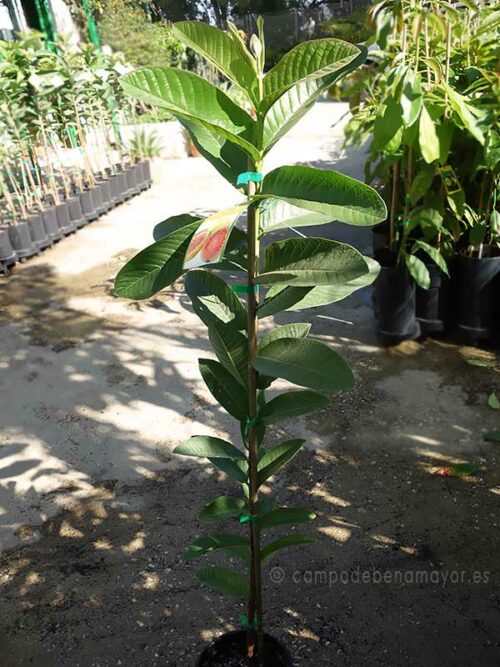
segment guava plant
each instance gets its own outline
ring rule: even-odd
[[[206,326],[216,358],[199,359],[200,372],[214,399],[241,424],[241,446],[210,435],[195,435],[173,450],[179,455],[205,458],[238,484],[239,496],[220,496],[207,505],[199,516],[201,523],[231,522],[239,531],[212,532],[194,541],[185,556],[197,559],[217,549],[241,560],[249,574],[222,567],[204,567],[196,573],[199,580],[217,590],[247,598],[247,664],[261,664],[263,623],[261,569],[280,549],[311,541],[310,536],[294,532],[264,543],[264,532],[275,527],[310,522],[315,516],[309,509],[279,506],[268,494],[268,480],[298,453],[305,441],[296,438],[269,448],[266,441],[266,426],[311,413],[328,405],[323,393],[349,389],[354,385],[353,374],[341,356],[328,346],[309,337],[310,323],[280,325],[259,336],[260,321],[282,311],[294,311],[336,302],[375,280],[379,266],[349,245],[325,238],[297,237],[289,228],[326,224],[336,221],[354,225],[374,225],[387,217],[384,201],[372,188],[340,173],[303,166],[283,166],[263,175],[263,162],[267,153],[311,107],[321,93],[340,77],[360,64],[366,56],[362,48],[330,38],[301,43],[264,75],[265,50],[263,24],[259,19],[257,32],[248,43],[231,23],[227,32],[196,21],[178,22],[172,30],[182,42],[202,56],[247,97],[246,111],[218,88],[193,73],[173,68],[144,68],[122,77],[123,90],[140,100],[169,110],[186,128],[200,153],[235,187],[235,206],[205,219],[184,213],[160,223],[155,230],[155,242],[131,259],[118,274],[115,285],[117,296],[146,300],[185,274],[185,288],[195,312]],[[268,397],[267,390],[278,377],[304,388]],[[223,277],[225,268],[241,276],[241,281],[230,285]],[[281,240],[266,243],[279,230]],[[290,231],[291,238],[282,239],[283,231]]]

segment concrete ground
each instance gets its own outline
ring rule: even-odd
[[[0,509],[0,665],[163,665],[190,666],[205,640],[237,624],[242,605],[208,592],[193,580],[194,565],[179,558],[186,543],[201,531],[195,516],[207,499],[231,491],[231,484],[209,466],[172,456],[174,445],[191,434],[210,433],[237,437],[233,421],[216,407],[200,378],[195,358],[211,354],[205,329],[193,314],[179,282],[148,302],[126,302],[113,297],[113,278],[128,257],[149,243],[154,225],[170,215],[187,211],[211,211],[234,204],[238,194],[201,158],[156,163],[154,188],[21,267],[8,279],[0,278]],[[309,445],[276,480],[282,504],[310,505],[319,515],[313,529],[318,543],[278,555],[265,578],[268,627],[292,648],[296,665],[500,665],[500,609],[498,552],[500,479],[498,445],[481,441],[481,430],[498,426],[498,414],[486,407],[486,398],[499,383],[495,368],[468,365],[467,360],[492,361],[494,353],[431,340],[382,348],[375,333],[369,290],[341,303],[299,314],[278,316],[277,321],[311,321],[313,334],[339,349],[353,367],[358,383],[355,391],[332,397],[328,410],[270,431],[270,441],[305,435]],[[362,176],[362,154],[341,154],[343,104],[321,103],[274,150],[266,167],[301,162]],[[370,230],[334,225],[316,231],[369,250]],[[432,471],[452,461],[480,464],[482,470],[466,480],[438,477]]]

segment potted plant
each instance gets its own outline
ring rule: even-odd
[[[260,337],[259,321],[283,310],[299,310],[337,301],[374,280],[378,266],[351,246],[330,239],[293,237],[268,244],[262,256],[260,248],[268,235],[300,225],[327,224],[333,220],[356,225],[374,225],[387,217],[385,203],[372,188],[340,173],[303,166],[283,166],[263,175],[263,161],[270,148],[306,113],[318,96],[343,74],[359,65],[365,57],[364,49],[330,38],[299,44],[264,76],[265,49],[263,23],[259,18],[257,31],[248,44],[230,22],[228,33],[202,23],[188,21],[175,24],[172,32],[242,90],[252,108],[251,115],[210,82],[192,73],[174,68],[145,68],[122,77],[123,90],[138,99],[169,110],[184,123],[201,154],[241,193],[235,192],[235,206],[203,219],[186,214],[162,222],[155,231],[156,242],[139,253],[122,268],[114,283],[117,296],[145,300],[185,274],[185,287],[195,311],[206,326],[217,359],[199,359],[199,366],[204,381],[217,402],[241,424],[241,445],[207,435],[195,435],[175,448],[178,455],[206,458],[238,485],[239,494],[217,497],[200,514],[202,523],[231,522],[237,531],[208,534],[196,539],[186,552],[187,558],[202,558],[215,550],[240,558],[246,573],[228,568],[204,566],[196,575],[201,582],[219,591],[247,598],[248,608],[243,630],[223,635],[204,650],[197,665],[227,665],[233,659],[248,665],[292,665],[286,648],[264,630],[261,568],[279,549],[311,541],[310,535],[294,533],[263,543],[266,532],[280,526],[308,523],[315,515],[305,508],[281,507],[261,492],[262,486],[301,449],[304,441],[296,438],[269,449],[265,428],[288,417],[308,414],[327,405],[324,393],[353,387],[353,374],[338,352],[309,337],[310,324],[283,325]],[[271,398],[266,391],[278,377],[303,387]],[[227,268],[241,276],[240,283],[231,286],[217,271]],[[233,226],[246,211],[246,231]],[[237,294],[247,295],[245,307]]]

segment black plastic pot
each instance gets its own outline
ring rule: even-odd
[[[55,206],[56,217],[59,228],[65,236],[66,236],[75,232],[76,228],[75,224],[71,221],[69,207],[65,201]]]
[[[229,667],[232,665],[245,665],[244,658],[246,654],[246,630],[240,630],[238,631],[228,632],[209,643],[196,661],[196,667]],[[265,659],[262,667],[293,667],[293,662],[290,654],[286,647],[277,639],[266,633],[264,635],[264,645]]]
[[[112,206],[116,206],[124,201],[124,197],[121,185],[121,179],[120,174],[114,174],[109,177],[109,182],[112,201]]]
[[[482,258],[463,256],[458,256],[457,271],[459,299],[458,332],[463,340],[472,344],[495,337],[500,335],[500,257],[497,249],[484,246]]]
[[[52,244],[58,241],[62,238],[63,234],[58,225],[57,220],[55,206],[50,206],[42,212],[42,220],[48,237]]]
[[[421,333],[421,329],[416,317],[416,291],[414,282],[405,266],[395,263],[395,254],[388,251],[379,251],[376,256],[377,261],[381,264],[381,270],[375,284],[375,299],[378,321],[378,333],[389,342],[398,342],[417,339]]]
[[[38,250],[42,250],[52,245],[52,242],[49,238],[44,225],[43,222],[41,213],[32,215],[26,220],[31,238]]]
[[[27,222],[23,221],[13,225],[9,226],[8,231],[11,243],[20,261],[25,260],[39,253],[37,246],[33,243]]]
[[[104,212],[108,212],[112,207],[112,197],[111,192],[110,185],[108,180],[103,180],[99,182]]]
[[[6,226],[0,226],[0,271],[6,275],[8,273],[8,269],[16,263],[17,259],[17,255],[11,243],[9,235],[9,228]]]
[[[120,189],[122,193],[123,199],[122,201],[125,201],[129,199],[133,196],[133,190],[129,187],[128,182],[127,176],[125,171],[121,171],[118,175],[119,177]]]
[[[379,252],[386,250],[388,248],[390,227],[388,221],[383,221],[385,222],[380,223],[372,228],[372,240],[373,252],[374,256]]]
[[[141,191],[144,191],[148,189],[149,185],[146,173],[145,166],[145,162],[141,162],[136,165],[137,179],[138,184]]]
[[[430,278],[430,286],[428,290],[423,289],[417,285],[416,288],[416,317],[421,327],[423,333],[444,332],[446,325],[448,307],[449,280],[447,277],[436,264],[426,262],[426,266],[429,272]]]
[[[150,162],[147,160],[142,163],[142,165],[144,180],[146,181],[148,189],[152,184],[152,178],[151,173]]]
[[[131,165],[125,169],[125,174],[128,188],[132,196],[134,196],[140,192],[140,189],[137,183],[136,171],[135,166]]]
[[[83,213],[79,196],[73,196],[67,200],[67,204],[69,211],[69,216],[71,221],[77,230],[82,227],[86,224],[86,220]]]
[[[103,203],[101,188],[99,184],[96,184],[92,190],[92,197],[97,215],[100,216],[105,212],[105,209]]]
[[[91,222],[95,220],[99,217],[94,203],[93,191],[87,190],[80,193],[79,196],[82,211],[85,219],[87,223]]]

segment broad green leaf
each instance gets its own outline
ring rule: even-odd
[[[303,42],[287,53],[264,77],[264,99],[261,106],[261,111],[269,108],[271,104],[290,88],[301,81],[318,79],[331,74],[343,68],[356,59],[360,52],[359,48],[351,44],[338,40],[326,38]]]
[[[194,144],[203,157],[208,160],[221,175],[235,187],[238,175],[247,169],[248,161],[248,155],[237,145],[228,140],[225,136],[221,136],[217,130],[179,117],[179,122],[183,125],[189,134]]]
[[[240,421],[244,421],[248,413],[248,397],[245,389],[237,379],[221,364],[217,361],[212,359],[199,359],[199,366],[201,374],[208,388],[215,399],[229,414]]]
[[[373,138],[372,149],[375,151],[383,151],[390,153],[397,151],[401,142],[403,123],[403,108],[395,99],[389,98],[381,108],[374,122],[373,129]]]
[[[265,562],[279,550],[293,546],[314,542],[315,538],[311,536],[302,534],[291,534],[279,538],[269,543],[264,547],[261,550],[260,554],[261,562]]]
[[[172,24],[172,33],[184,44],[199,54],[220,71],[224,76],[237,85],[249,96],[251,100],[256,100],[258,84],[255,68],[251,61],[250,53],[245,59],[245,53],[237,44],[230,34],[206,23],[195,21],[183,21]]]
[[[491,430],[493,431],[488,431],[483,433],[483,439],[486,441],[496,442],[500,443],[500,430]]]
[[[410,70],[406,75],[401,97],[401,104],[403,112],[402,117],[403,122],[406,127],[412,126],[418,119],[422,108],[423,100],[423,94],[419,76],[415,74]]]
[[[428,270],[423,261],[414,255],[410,254],[406,254],[405,259],[408,270],[415,281],[420,287],[427,290],[430,286],[430,275]]]
[[[439,141],[440,150],[439,159],[440,164],[445,164],[448,160],[453,136],[455,128],[454,124],[448,120],[443,120],[436,129]]]
[[[257,312],[260,319],[290,309],[295,304],[303,299],[313,288],[307,287],[292,287],[274,286],[269,291],[264,302],[258,308]]]
[[[201,223],[199,220],[175,231],[141,251],[122,268],[115,279],[115,292],[117,296],[136,300],[149,298],[178,279],[183,272],[184,256],[192,236]]]
[[[237,329],[246,329],[247,323],[247,314],[245,308],[226,282],[215,274],[203,269],[195,269],[188,272],[185,279],[185,289],[191,300],[195,312],[205,325],[209,326],[215,322],[230,323]]]
[[[125,92],[139,100],[168,110],[175,115],[186,120],[205,126],[238,145],[255,160],[259,160],[259,154],[252,144],[256,123],[248,114],[231,100],[223,91],[197,75],[182,69],[159,67],[153,68],[147,67],[124,75],[120,81]]]
[[[262,284],[278,283],[302,287],[325,285],[344,284],[361,276],[368,272],[368,266],[360,252],[351,246],[330,239],[312,238],[292,238],[270,244],[266,249],[263,270],[256,280]]]
[[[448,268],[446,262],[438,249],[423,241],[419,240],[415,242],[414,247],[422,249],[445,274],[449,276]]]
[[[478,117],[484,115],[470,104],[468,98],[462,95],[449,85],[443,82],[443,86],[453,109],[459,117],[464,126],[477,141],[483,146],[485,142],[485,137],[480,127]]]
[[[197,579],[201,582],[220,592],[241,597],[248,597],[249,588],[248,585],[248,578],[237,572],[226,568],[213,566],[199,570],[196,574]]]
[[[177,446],[173,451],[174,454],[188,456],[203,457],[208,458],[212,457],[225,458],[236,460],[245,460],[245,454],[230,443],[222,439],[210,436],[193,436]]]
[[[332,218],[322,214],[303,209],[279,199],[268,198],[261,201],[259,205],[260,219],[260,229],[266,233],[280,229],[287,229],[306,226],[325,224],[332,222]]]
[[[246,502],[242,499],[225,496],[221,496],[207,504],[198,517],[202,523],[210,523],[240,516],[242,512],[246,507]]]
[[[179,215],[173,216],[157,224],[153,230],[153,237],[156,242],[176,231],[186,227],[194,223],[202,220],[202,217],[189,214],[181,214]]]
[[[489,407],[495,410],[500,410],[500,402],[495,392],[492,392],[488,398],[487,403]]]
[[[296,439],[279,444],[272,449],[267,451],[259,462],[258,467],[258,482],[260,486],[279,469],[293,459],[300,450],[305,441],[301,439]]]
[[[248,540],[242,536],[222,533],[204,536],[195,540],[185,551],[183,555],[186,560],[194,559],[211,552],[218,550],[223,550],[243,558],[247,562],[249,558],[249,551]],[[243,549],[234,549],[234,547],[243,547]]]
[[[219,360],[224,367],[245,387],[248,373],[248,340],[246,336],[241,333],[231,324],[224,324],[215,320],[208,328],[209,338],[213,348]]]
[[[335,391],[349,389],[354,386],[354,378],[350,369],[342,357],[327,346],[320,342],[307,339],[279,339],[266,346],[253,360],[253,366],[260,373],[274,377],[281,377],[295,384],[320,391]]]
[[[225,458],[210,457],[208,460],[215,466],[221,470],[232,479],[240,483],[244,484],[248,483],[248,463],[245,461],[235,461],[231,459]]]
[[[440,149],[439,140],[437,134],[436,127],[425,105],[421,109],[419,128],[419,143],[423,158],[429,164],[436,160],[438,160],[440,156]]]
[[[278,508],[278,509],[271,511],[259,520],[259,526],[262,528],[266,528],[289,524],[305,523],[314,520],[316,516],[314,512],[301,508]]]
[[[409,193],[410,202],[414,205],[425,195],[426,195],[431,185],[436,173],[434,166],[425,164],[421,167],[412,182]]]
[[[305,323],[294,323],[281,326],[275,328],[270,332],[264,335],[259,344],[259,349],[261,349],[274,340],[282,338],[306,338],[311,328],[311,324]]]
[[[325,305],[336,302],[348,297],[355,291],[372,284],[379,274],[380,268],[379,264],[374,260],[364,255],[364,259],[368,267],[368,272],[356,279],[348,282],[342,285],[324,286],[319,286],[311,289],[301,298],[297,300],[287,309],[291,311],[296,311]],[[286,291],[299,288],[285,287],[281,294],[285,296]],[[268,295],[272,295],[274,288],[282,288],[278,285],[272,287],[269,291]],[[279,293],[278,295],[273,298],[279,298]]]
[[[383,200],[374,189],[354,179],[334,171],[324,170],[306,166],[284,166],[276,169],[267,174],[264,179],[260,196],[264,198],[270,196],[284,200],[298,207],[322,214],[340,222],[356,225],[372,225],[387,219],[387,210]]]
[[[329,404],[327,398],[320,394],[310,391],[305,390],[303,391],[292,391],[278,396],[265,404],[265,405],[259,412],[259,421],[267,425],[308,414],[324,408]]]

